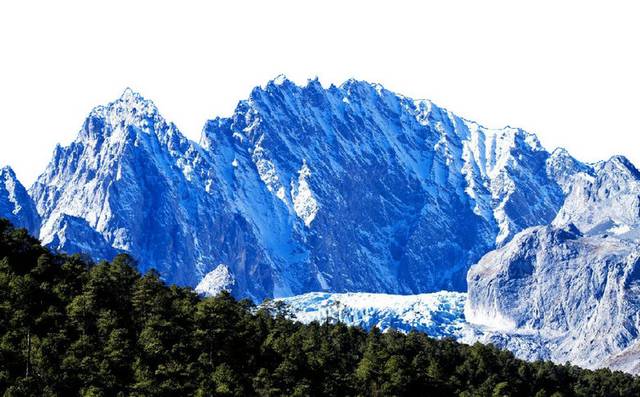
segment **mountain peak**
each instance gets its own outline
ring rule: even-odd
[[[556,147],[551,154],[552,157],[562,157],[560,158],[570,157],[570,155],[568,151],[565,148],[561,147]]]
[[[102,137],[111,136],[116,129],[126,134],[126,126],[134,126],[143,131],[157,130],[156,125],[165,124],[164,120],[160,115],[157,108],[153,102],[144,98],[143,96],[130,88],[126,88],[119,98],[105,105],[101,105],[94,108],[87,118],[79,136],[81,140],[87,139],[98,140]]]
[[[284,74],[280,74],[267,82],[265,86],[258,86],[254,88],[254,93],[257,91],[262,92],[266,91],[269,92],[283,88],[296,88],[302,90],[312,88],[319,88],[326,91],[337,88],[348,93],[352,91],[367,92],[371,92],[375,91],[377,94],[388,93],[398,97],[404,98],[402,95],[388,90],[381,84],[362,80],[358,80],[354,78],[350,78],[338,86],[332,85],[328,88],[324,88],[318,76],[307,79],[306,83],[302,84],[298,84],[294,81],[290,79]]]
[[[129,109],[146,108],[152,109],[157,112],[157,110],[153,101],[147,99],[142,96],[139,92],[135,91],[129,87],[125,88],[125,89],[117,100],[108,105],[121,104],[126,104]]]
[[[350,93],[354,90],[375,90],[379,94],[383,92],[388,91],[384,86],[378,83],[374,83],[363,80],[358,80],[354,78],[350,78],[340,85],[340,88]],[[399,96],[399,95],[394,93],[394,95]]]
[[[16,179],[16,176],[14,170],[8,165],[0,167],[0,175],[4,176],[7,175],[11,177],[12,179]]]
[[[135,91],[131,88],[130,87],[126,87],[119,99],[123,101],[131,102],[132,101],[145,101],[141,94]]]
[[[36,210],[34,203],[10,166],[5,166],[0,169],[0,216],[8,218],[14,225],[27,228],[32,233],[37,235],[40,225],[40,219]]]
[[[272,83],[277,86],[283,85],[285,83],[290,81],[286,76],[285,74],[278,74],[274,79],[270,80],[270,83]]]
[[[605,161],[600,162],[596,164],[596,169],[601,172],[608,174],[615,173],[620,173],[633,176],[636,179],[640,179],[640,172],[625,156],[621,155],[615,155]]]
[[[606,162],[608,162],[617,166],[621,166],[626,168],[630,168],[636,171],[637,173],[637,170],[635,166],[629,161],[629,159],[622,155],[614,155]]]
[[[265,86],[258,86],[254,88],[254,91],[257,90],[270,92],[277,91],[283,88],[292,87],[298,87],[298,85],[287,77],[287,76],[283,74],[279,74],[274,78],[268,81]]]

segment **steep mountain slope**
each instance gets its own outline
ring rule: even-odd
[[[91,252],[91,257],[94,261],[107,260],[111,259],[117,255],[119,250],[112,247],[105,239],[102,235],[90,226],[85,219],[65,214],[62,214],[47,225],[47,234],[42,238],[42,243],[57,251],[69,253],[78,253]]]
[[[560,150],[553,153],[548,162],[554,170],[565,170],[563,179],[557,178],[567,197],[556,218],[548,225],[529,228],[519,233],[505,245],[486,254],[468,273],[469,290],[466,296],[442,292],[424,295],[398,296],[378,294],[337,294],[315,293],[283,299],[297,318],[304,322],[334,318],[367,328],[374,326],[404,330],[416,329],[437,337],[452,337],[465,343],[484,342],[510,350],[520,358],[530,360],[552,360],[559,363],[568,362],[590,368],[607,367],[640,374],[638,362],[640,341],[640,251],[638,227],[640,220],[640,174],[625,158],[617,156],[593,165],[580,164]]]
[[[262,296],[270,294],[268,268],[263,272],[264,264],[269,265],[268,259],[260,256],[260,244],[250,233],[245,221],[227,209],[218,186],[208,154],[196,144],[186,139],[173,125],[162,118],[154,104],[128,89],[120,99],[106,106],[95,108],[85,122],[77,139],[68,147],[57,147],[52,161],[30,190],[44,220],[40,237],[45,242],[62,241],[61,235],[83,236],[88,228],[95,230],[105,240],[88,251],[95,257],[104,257],[106,244],[115,250],[133,253],[143,269],[155,267],[167,280],[181,284],[195,285],[218,262],[232,262],[239,270],[237,279],[245,295]],[[60,217],[73,216],[76,222],[66,223],[62,231]]]
[[[514,233],[526,227],[551,221],[564,200],[561,181],[571,169],[559,169],[534,136],[518,129],[491,130],[460,118],[428,101],[415,101],[390,92],[378,85],[351,80],[338,87],[323,88],[316,79],[301,88],[282,77],[253,90],[249,99],[241,102],[232,117],[212,120],[205,127],[201,145],[213,155],[219,177],[228,181],[223,187],[240,212],[255,225],[257,234],[269,240],[266,245],[288,275],[287,284],[277,295],[317,290],[415,293],[443,289],[464,290],[466,269],[486,251],[509,240]]]
[[[73,144],[56,147],[52,161],[27,193],[9,168],[0,169],[0,215],[38,235],[47,246],[69,253],[87,252],[96,260],[109,259],[121,251],[134,255],[143,271],[155,267],[167,282],[193,286],[202,294],[215,294],[223,290],[259,301],[266,297],[285,297],[304,322],[319,318],[340,301],[342,320],[367,327],[417,328],[437,336],[450,336],[466,342],[485,341],[514,351],[520,358],[570,361],[588,367],[608,366],[638,372],[640,320],[640,172],[622,156],[594,164],[582,164],[560,148],[549,154],[533,135],[516,128],[487,129],[424,100],[413,100],[391,92],[376,84],[352,80],[324,89],[316,79],[301,87],[280,76],[241,101],[232,116],[207,121],[199,144],[189,140],[161,116],[154,104],[128,89],[116,101],[92,110]],[[465,291],[469,287],[463,316],[463,294],[446,292],[423,294],[441,290]]]
[[[33,201],[26,190],[17,178],[14,172],[9,166],[0,168],[0,216],[7,218],[16,226],[25,228],[31,233],[37,235],[40,227],[40,218],[37,212]]]
[[[466,319],[471,323],[496,329],[505,334],[535,334],[550,358],[560,362],[568,360],[576,364],[588,367],[610,366],[636,372],[638,367],[625,360],[637,356],[638,336],[640,332],[640,251],[638,227],[640,223],[640,174],[625,158],[615,157],[576,175],[564,205],[552,225],[528,229],[519,234],[505,246],[484,256],[468,273],[468,298],[465,309]]]
[[[301,87],[282,77],[254,89],[249,98],[239,103],[232,117],[207,121],[200,144],[189,141],[170,123],[163,120],[154,104],[129,90],[111,104],[93,109],[76,139],[69,147],[56,147],[52,161],[30,190],[44,223],[39,237],[51,245],[67,252],[86,247],[95,258],[107,258],[117,250],[132,253],[144,268],[155,267],[167,281],[194,286],[222,263],[233,280],[233,293],[258,299],[273,296],[287,296],[312,291],[367,291],[401,293],[421,293],[444,289],[466,290],[466,269],[488,251],[509,241],[514,234],[527,227],[551,222],[561,206],[573,175],[585,167],[561,150],[549,155],[533,135],[512,127],[494,131],[461,118],[425,100],[416,101],[391,92],[376,84],[350,80],[338,87],[323,88],[316,79]],[[75,239],[78,248],[67,244]]]

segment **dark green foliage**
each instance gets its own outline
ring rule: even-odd
[[[258,309],[248,301],[237,301],[225,293],[213,298],[202,299],[189,289],[165,285],[154,271],[141,276],[128,256],[118,256],[112,263],[87,264],[78,256],[53,255],[22,230],[13,229],[5,220],[0,220],[0,392],[8,396],[55,395],[64,396],[246,396],[318,396],[322,395],[381,396],[528,396],[640,396],[640,378],[608,370],[590,371],[567,365],[560,366],[547,362],[528,363],[515,359],[512,354],[484,344],[464,345],[451,340],[434,340],[421,333],[368,332],[341,324],[315,323],[305,325],[289,320],[286,306],[271,302]]]

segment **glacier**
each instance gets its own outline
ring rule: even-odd
[[[373,293],[338,293],[316,292],[285,298],[279,298],[275,300],[285,303],[293,318],[304,323],[309,323],[314,321],[323,322],[334,322],[338,321],[368,329],[375,327],[384,332],[392,329],[408,332],[412,330],[424,332],[433,337],[443,337],[460,338],[469,330],[464,318],[464,305],[466,298],[466,293],[456,292],[440,291],[433,293],[410,295],[396,295]]]
[[[394,330],[406,333],[414,331],[422,332],[434,338],[450,338],[466,344],[480,343],[489,344],[513,352],[516,357],[527,361],[544,360],[552,360],[563,365],[568,360],[568,356],[555,352],[554,338],[530,330],[516,329],[507,330],[492,323],[487,325],[469,322],[465,315],[465,306],[467,302],[467,294],[461,292],[439,291],[440,292],[411,295],[397,295],[374,293],[337,293],[315,292],[274,300],[286,304],[286,314],[290,318],[303,323],[320,322],[339,322],[369,330],[375,327],[383,332]],[[600,362],[596,365],[581,365],[593,368],[605,366],[634,373],[626,356],[611,357],[607,363]],[[271,301],[266,301],[261,306],[272,307]],[[637,357],[639,353],[636,349],[633,357]]]

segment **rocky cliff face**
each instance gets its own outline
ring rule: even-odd
[[[316,79],[301,87],[281,77],[262,87],[257,87],[229,118],[217,118],[206,123],[200,144],[187,140],[172,123],[163,120],[153,103],[128,90],[116,102],[93,109],[71,146],[56,148],[51,164],[30,190],[43,220],[41,238],[59,248],[72,251],[76,248],[63,245],[64,235],[87,236],[91,244],[78,243],[98,258],[117,251],[132,253],[144,268],[155,267],[167,281],[194,286],[220,263],[225,263],[234,279],[234,294],[260,299],[271,296],[286,296],[316,290],[410,293],[466,289],[465,273],[484,253],[509,241],[515,233],[529,226],[550,223],[563,203],[565,184],[582,165],[565,153],[551,155],[541,147],[535,136],[518,129],[491,130],[457,116],[427,101],[417,101],[390,92],[378,85],[353,80],[324,89]],[[61,222],[64,216],[74,217],[75,222]]]
[[[551,157],[539,144],[534,136],[518,129],[490,130],[460,118],[428,101],[416,101],[392,93],[378,85],[355,81],[324,89],[316,80],[301,88],[283,78],[254,90],[248,100],[241,102],[232,118],[211,120],[205,127],[202,145],[216,158],[216,169],[227,177],[234,202],[242,204],[239,210],[259,228],[258,235],[269,236],[272,253],[292,276],[287,282],[284,294],[315,290],[417,293],[442,289],[465,290],[464,276],[469,265],[494,246],[509,240],[514,233],[525,227],[551,221],[562,203],[563,193],[558,179],[551,171],[564,176],[565,170],[557,170],[550,161]]]
[[[174,125],[163,120],[153,103],[127,89],[121,98],[112,103],[94,109],[85,122],[76,140],[69,147],[56,147],[52,161],[30,190],[44,221],[40,235],[43,241],[63,250],[74,252],[80,248],[96,258],[108,257],[116,252],[129,252],[137,259],[143,271],[149,268],[156,268],[167,281],[195,286],[203,276],[220,262],[233,263],[242,295],[259,297],[269,295],[272,290],[271,261],[263,256],[260,242],[252,233],[250,225],[227,204],[209,154],[199,146],[185,138]],[[62,244],[73,241],[74,245]]]
[[[612,366],[629,370],[632,366],[625,358],[634,357],[640,326],[640,251],[638,241],[640,174],[625,158],[615,157],[608,161],[597,164],[576,175],[564,205],[552,225],[530,228],[517,235],[505,246],[487,254],[468,273],[468,296],[465,311],[467,321],[505,334],[507,338],[525,334],[536,335],[541,351],[545,351],[549,358],[562,362],[567,360],[588,367]]]
[[[0,169],[0,215],[10,220],[15,226],[25,228],[32,234],[37,235],[40,228],[40,218],[38,214],[34,203],[27,191],[19,181],[11,168],[7,166]]]
[[[582,232],[589,235],[606,234],[617,235],[627,240],[631,239],[636,240],[638,236],[633,232],[640,228],[640,173],[630,161],[621,156],[615,156],[608,160],[597,163],[582,172],[574,174],[571,189],[562,207],[553,223],[560,226],[572,223]]]

